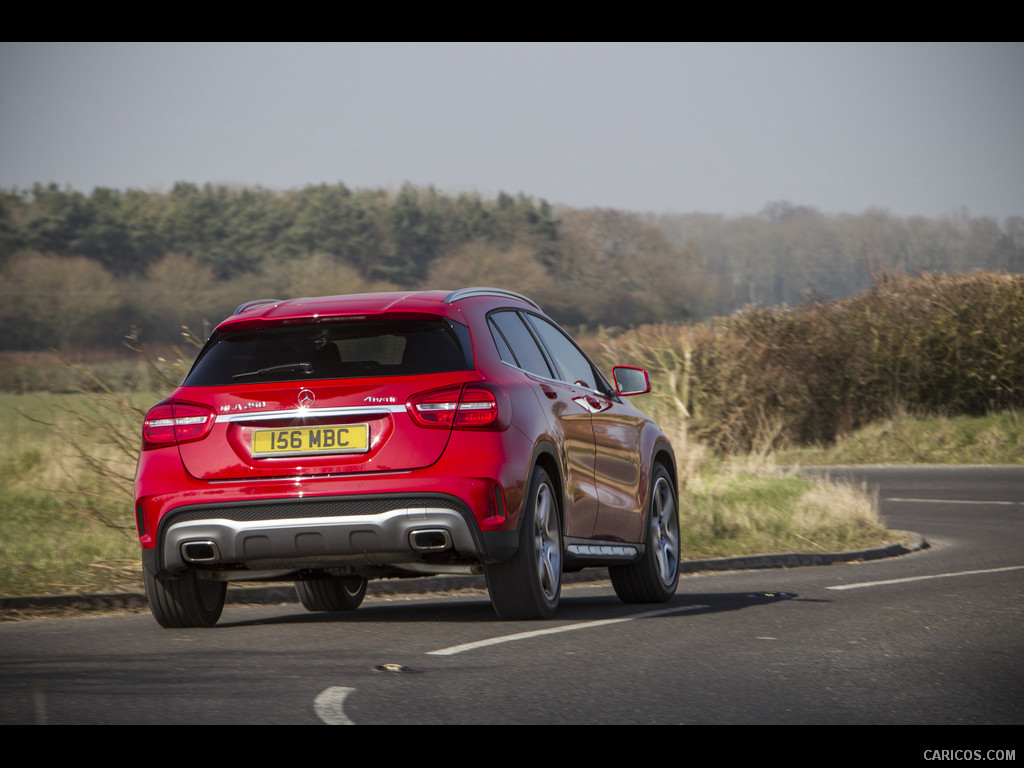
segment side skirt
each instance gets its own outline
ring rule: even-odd
[[[588,567],[595,567],[627,564],[636,562],[644,555],[645,547],[640,543],[622,542],[566,537],[563,542],[565,561],[563,571],[573,571]]]

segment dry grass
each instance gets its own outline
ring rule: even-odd
[[[753,467],[746,460],[739,465],[706,470],[688,484],[681,500],[685,544],[684,553],[688,559],[783,552],[834,552],[878,546],[895,541],[897,536],[885,528],[878,515],[878,500],[861,488],[781,472],[775,469]]]
[[[887,530],[878,515],[878,499],[864,488],[824,479],[804,477],[779,469],[770,453],[751,453],[723,458],[717,457],[705,446],[689,437],[682,421],[665,422],[676,450],[680,482],[680,506],[684,558],[691,559],[784,552],[833,552],[877,546],[897,541],[897,535]]]

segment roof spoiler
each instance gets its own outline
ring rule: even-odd
[[[447,295],[444,299],[445,303],[451,304],[455,302],[466,298],[478,296],[496,296],[518,300],[528,304],[540,310],[540,306],[533,300],[521,294],[511,291],[500,289],[485,287],[474,287],[457,290]]]
[[[283,301],[279,299],[258,299],[243,303],[236,308],[232,314],[232,315],[236,315],[258,306],[277,303]]]

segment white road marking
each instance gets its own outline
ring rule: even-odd
[[[626,622],[634,620],[707,608],[707,605],[690,605],[641,613],[619,618],[584,622],[494,637],[428,652],[428,655],[448,656],[482,648],[527,639]]]
[[[1024,502],[1009,501],[1003,500],[966,500],[944,499],[911,498],[889,497],[883,501],[892,502],[923,503],[957,504],[974,505],[993,505],[1016,506],[1024,505]]]
[[[990,569],[945,573],[870,582],[866,582],[826,587],[831,590],[845,590],[886,585],[925,580],[971,575],[994,573],[1024,569],[1024,565]]]
[[[344,703],[347,696],[355,691],[355,688],[335,686],[324,690],[314,699],[314,712],[328,725],[352,725],[356,724],[344,713]]]
[[[530,638],[626,622],[638,619],[647,618],[707,608],[707,605],[691,605],[646,612],[622,618],[592,621],[497,637],[428,652],[428,655],[452,655],[484,647]],[[345,698],[356,690],[350,687],[334,686],[323,690],[314,700],[314,710],[319,718],[329,725],[356,725],[344,712]]]

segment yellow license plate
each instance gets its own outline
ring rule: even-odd
[[[369,430],[367,424],[348,424],[305,427],[254,430],[252,434],[252,456],[257,457],[299,455],[347,453],[360,453],[368,451],[369,443]]]

